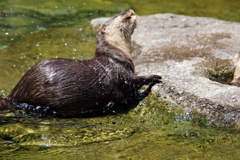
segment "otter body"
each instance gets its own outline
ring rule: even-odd
[[[145,77],[140,78],[136,76],[129,70],[108,57],[103,56],[98,58],[94,58],[90,60],[76,60],[56,58],[42,61],[28,71],[23,77],[13,90],[11,94],[6,98],[8,101],[16,103],[16,104],[25,103],[33,105],[49,107],[58,113],[68,117],[71,116],[93,112],[97,112],[105,107],[111,107],[115,102],[119,102],[125,99],[128,93],[134,92],[136,88],[140,88],[146,81]]]
[[[161,77],[157,75],[148,76],[148,77],[135,75],[133,61],[130,54],[131,42],[131,36],[136,26],[136,18],[135,13],[131,10],[127,10],[118,14],[101,26],[97,35],[97,45],[95,55],[91,60],[77,60],[58,58],[49,59],[42,61],[34,66],[29,70],[26,73],[12,91],[10,95],[1,100],[0,107],[1,109],[3,104],[9,103],[8,106],[22,104],[22,103],[37,106],[47,107],[66,117],[72,117],[88,113],[92,113],[104,110],[111,107],[116,103],[126,101],[131,95],[136,95],[141,97],[130,97],[139,101],[140,101],[148,94],[153,85],[160,82]],[[138,90],[144,85],[149,84],[149,86],[144,95],[140,95]]]

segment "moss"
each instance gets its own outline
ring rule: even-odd
[[[168,105],[163,99],[159,99],[156,95],[151,94],[138,105],[137,107],[126,114],[118,114],[101,117],[64,119],[57,119],[19,118],[12,116],[5,117],[2,115],[1,120],[5,119],[5,124],[0,126],[0,142],[5,145],[0,146],[0,152],[2,156],[7,154],[12,156],[16,155],[20,158],[28,158],[33,152],[35,158],[39,157],[49,159],[59,157],[62,159],[69,157],[81,159],[82,155],[89,158],[97,157],[101,159],[184,159],[187,157],[190,159],[218,159],[218,157],[226,158],[236,158],[240,156],[238,150],[240,143],[239,129],[235,128],[220,128],[216,126],[209,127],[209,119],[194,112],[191,113],[188,118],[178,118],[184,115],[183,110],[179,110]],[[6,141],[11,141],[11,145],[6,143]],[[59,155],[58,152],[65,153]],[[10,121],[14,122],[11,125]]]
[[[230,83],[233,79],[234,74],[234,70],[223,69],[219,71],[209,72],[209,79],[220,83],[226,84],[230,84]]]

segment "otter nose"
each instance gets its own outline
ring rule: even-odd
[[[129,9],[129,13],[130,17],[129,15],[131,21],[135,23],[137,19],[136,20],[136,15],[134,11],[131,9]]]
[[[135,14],[133,15],[131,15],[131,22],[136,23],[137,19]]]

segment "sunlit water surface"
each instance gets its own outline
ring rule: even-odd
[[[240,155],[239,149],[240,145],[239,129],[232,127],[219,127],[218,123],[192,112],[173,109],[162,101],[157,100],[155,96],[151,96],[128,114],[120,114],[101,117],[89,118],[62,119],[50,118],[36,118],[36,116],[28,116],[23,113],[0,112],[0,159],[239,159]],[[176,0],[171,1],[163,0],[149,1],[151,0],[141,1],[134,0],[126,1],[104,1],[98,0],[86,1],[64,0],[41,0],[37,1],[19,0],[5,0],[0,2],[0,96],[5,97],[11,90],[28,68],[43,59],[54,57],[79,58],[90,58],[94,53],[96,29],[91,28],[88,23],[93,18],[113,15],[128,8],[133,8],[138,15],[145,15],[159,13],[172,13],[196,16],[202,16],[240,22],[240,4],[238,0],[231,0],[227,1],[221,0],[182,1]]]

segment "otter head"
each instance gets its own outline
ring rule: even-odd
[[[126,44],[129,44],[131,41],[131,36],[133,32],[136,27],[136,16],[133,10],[129,9],[127,10],[122,12],[116,15],[103,24],[100,28],[98,34],[104,34],[104,35],[107,40],[107,42],[112,43],[117,45],[120,43],[126,42]]]
[[[96,55],[99,55],[104,54],[112,58],[114,58],[120,60],[128,59],[132,61],[132,58],[130,54],[131,48],[131,36],[134,31],[136,27],[136,16],[133,10],[129,9],[127,10],[122,12],[116,15],[103,24],[100,28],[97,35],[97,46]],[[114,53],[108,50],[114,50],[112,49],[119,50],[119,52],[114,52]]]

